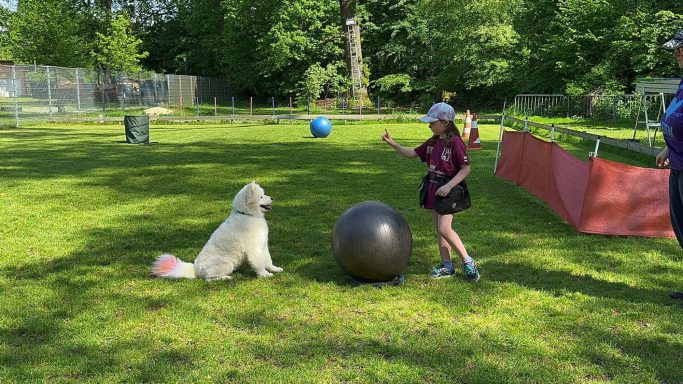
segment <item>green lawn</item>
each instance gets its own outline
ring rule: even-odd
[[[419,162],[403,159],[378,139],[385,128],[403,145],[415,146],[428,137],[425,124],[335,124],[331,137],[312,140],[306,124],[151,124],[152,146],[125,145],[122,125],[48,125],[0,131],[0,383],[53,382],[417,383],[683,383],[683,313],[666,293],[683,287],[683,254],[675,240],[584,235],[577,232],[526,191],[492,176],[498,126],[480,124],[484,150],[471,152],[473,171],[468,179],[474,207],[456,218],[455,227],[480,265],[482,280],[474,285],[456,279],[432,280],[425,276],[439,258],[429,214],[417,207],[417,186],[425,168]],[[232,196],[250,180],[257,180],[275,200],[274,210],[268,214],[272,259],[286,271],[270,279],[259,279],[246,267],[232,281],[208,283],[202,280],[169,281],[149,277],[153,258],[166,251],[191,262],[215,228],[226,218]],[[331,231],[338,216],[351,205],[365,200],[380,200],[401,210],[410,224],[415,244],[404,285],[391,288],[353,287],[335,263],[330,251]],[[615,160],[646,164],[654,160],[602,149],[601,155]],[[593,144],[569,140],[565,147],[584,158]]]

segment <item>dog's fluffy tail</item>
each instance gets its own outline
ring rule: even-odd
[[[187,278],[192,279],[196,277],[194,265],[193,263],[184,262],[178,258],[170,254],[163,254],[157,258],[152,267],[152,274],[155,276],[173,279],[182,278]]]

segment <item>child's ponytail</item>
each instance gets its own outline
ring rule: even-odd
[[[446,136],[445,141],[450,142],[454,136],[460,136],[460,133],[458,129],[455,125],[453,121],[448,121],[446,124],[446,128],[445,132],[444,132]]]

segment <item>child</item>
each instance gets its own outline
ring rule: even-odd
[[[435,267],[430,276],[436,278],[451,277],[454,273],[454,265],[451,259],[451,250],[455,250],[462,260],[464,276],[467,281],[474,282],[478,281],[480,277],[475,261],[469,256],[466,249],[459,236],[452,228],[453,214],[438,214],[435,209],[436,196],[446,196],[450,190],[464,180],[470,172],[470,167],[464,143],[453,121],[455,116],[454,108],[447,104],[442,102],[432,105],[427,115],[418,120],[428,123],[434,135],[421,145],[414,149],[404,147],[395,142],[386,129],[382,139],[402,156],[412,159],[419,157],[421,161],[428,164],[429,184],[424,208],[431,210],[432,218],[437,234],[437,238],[441,260],[441,264]],[[438,182],[446,182],[440,188]]]

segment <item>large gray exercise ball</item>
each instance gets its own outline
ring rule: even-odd
[[[395,208],[378,201],[369,201],[354,205],[345,211],[338,219],[335,224],[332,235],[332,252],[336,261],[344,272],[357,279],[372,281],[389,281],[397,277],[406,267],[411,256],[413,243],[411,230],[406,220]]]

